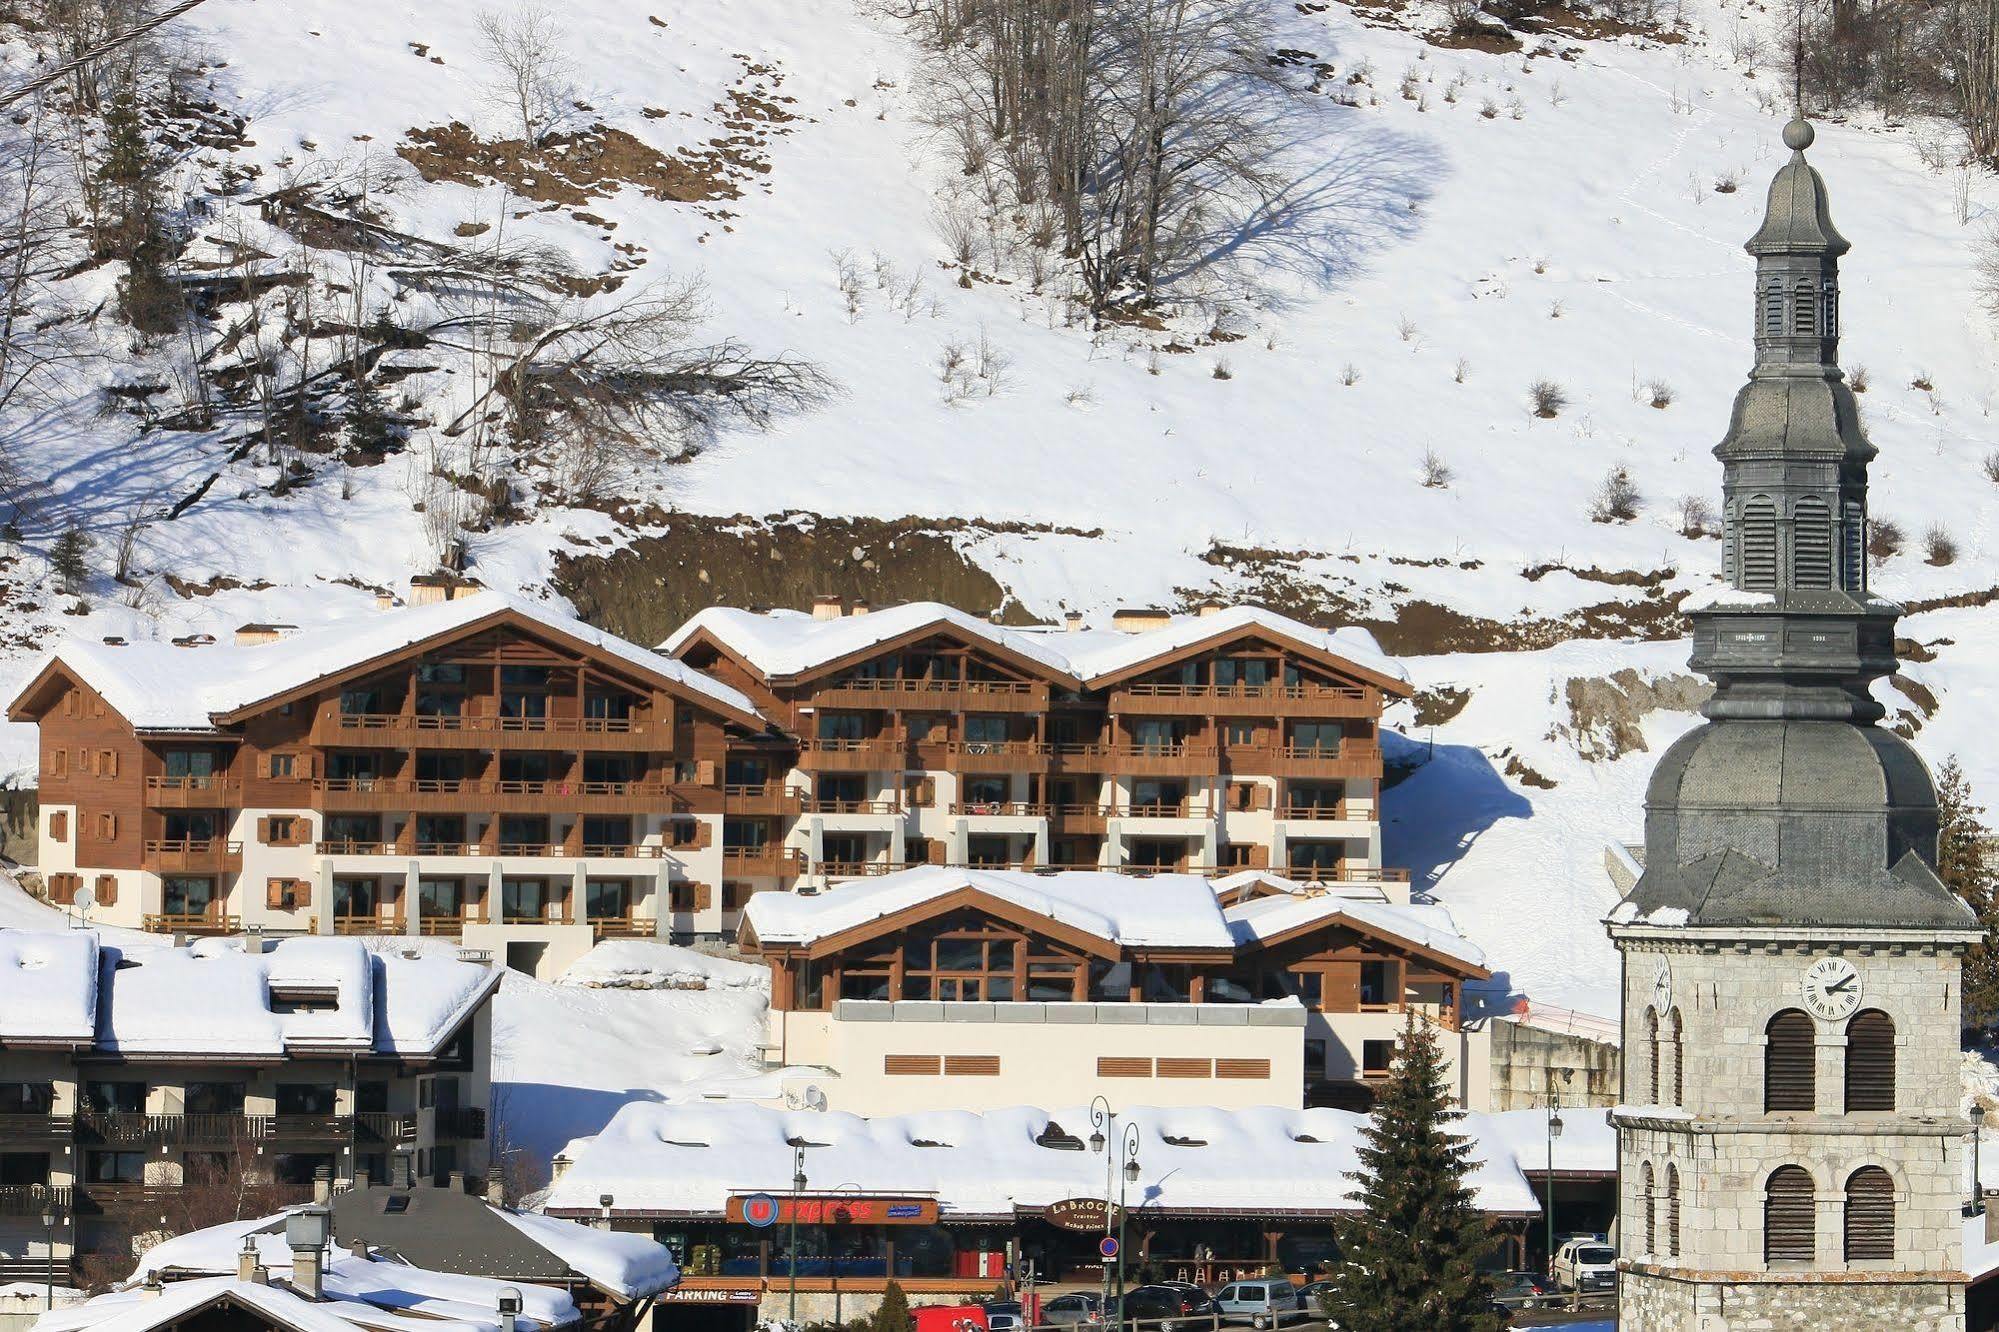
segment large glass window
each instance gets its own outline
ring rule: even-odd
[[[731,786],[761,787],[769,780],[769,764],[764,758],[731,754],[725,761],[725,784]]]
[[[241,1081],[199,1081],[187,1083],[185,1091],[185,1110],[190,1115],[235,1115],[243,1113],[246,1095],[246,1084]]]
[[[504,919],[508,921],[528,922],[546,920],[551,899],[550,889],[546,880],[537,878],[507,878],[502,880],[502,906]]]
[[[584,717],[601,720],[629,720],[633,710],[633,699],[629,695],[621,693],[596,693],[585,696],[584,705]]]
[[[622,848],[632,845],[632,824],[629,816],[604,816],[590,815],[583,819],[583,842],[586,847],[601,848]]]
[[[215,881],[210,878],[183,876],[165,876],[162,887],[162,910],[167,915],[193,916],[206,915],[217,903]]]
[[[215,756],[212,751],[204,749],[170,749],[162,755],[165,775],[174,779],[205,778],[213,775],[215,768]]]
[[[83,1102],[86,1109],[98,1113],[138,1114],[144,1112],[149,1087],[144,1081],[94,1080],[85,1083],[83,1089]]]
[[[276,1111],[282,1115],[330,1115],[334,1113],[336,1094],[334,1085],[319,1083],[279,1083],[276,1089]]]
[[[1008,720],[1001,716],[967,716],[964,720],[964,738],[968,743],[991,744],[1005,743],[1008,739]]]
[[[326,842],[333,843],[357,842],[362,843],[380,842],[381,825],[379,816],[370,814],[326,814],[323,819],[323,837]]]
[[[85,1159],[85,1178],[87,1183],[102,1184],[142,1184],[144,1180],[145,1153],[134,1151],[105,1151],[95,1150],[87,1153]]]
[[[631,893],[629,881],[619,879],[590,879],[586,885],[586,911],[588,919],[615,919],[627,916],[630,910]]]
[[[1223,657],[1216,660],[1213,665],[1213,677],[1216,687],[1235,688],[1259,689],[1269,683],[1272,661],[1266,658],[1247,658]]]
[[[818,715],[817,726],[817,737],[822,740],[859,741],[865,737],[865,717],[858,713],[823,712]]]
[[[1182,720],[1158,718],[1143,718],[1132,723],[1133,744],[1142,751],[1158,753],[1176,753],[1183,743],[1188,723]]]
[[[420,916],[434,918],[455,918],[460,916],[464,908],[462,883],[458,879],[426,878],[420,880],[418,899]]]
[[[1343,730],[1340,722],[1294,722],[1291,726],[1291,746],[1296,751],[1326,756],[1337,755],[1341,745]]]

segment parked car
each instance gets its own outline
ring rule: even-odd
[[[1551,1273],[1556,1292],[1571,1291],[1587,1293],[1611,1290],[1615,1284],[1616,1258],[1614,1249],[1601,1238],[1578,1238],[1563,1244],[1557,1252],[1552,1265]]]
[[[1087,1293],[1071,1293],[1043,1301],[1041,1308],[1041,1323],[1058,1326],[1093,1325],[1102,1320],[1102,1305],[1098,1296]]]
[[[983,1304],[988,1332],[1021,1332],[1025,1325],[1022,1306],[1018,1301],[990,1301]]]
[[[1246,1321],[1256,1329],[1274,1328],[1281,1323],[1306,1316],[1296,1288],[1287,1278],[1277,1277],[1231,1282],[1213,1296],[1225,1321]]]
[[[1323,1316],[1323,1297],[1335,1287],[1336,1283],[1326,1278],[1309,1282],[1298,1289],[1300,1307],[1308,1318],[1317,1319]]]
[[[1221,1313],[1213,1298],[1198,1290],[1179,1286],[1147,1285],[1127,1291],[1121,1300],[1114,1298],[1106,1308],[1105,1321],[1123,1326],[1140,1325],[1140,1332],[1214,1332],[1221,1327]]]
[[[1495,1309],[1501,1311],[1546,1307],[1557,1303],[1550,1279],[1532,1271],[1509,1271],[1494,1274],[1495,1298]]]

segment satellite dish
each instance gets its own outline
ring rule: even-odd
[[[807,1108],[814,1111],[824,1111],[827,1106],[827,1097],[821,1088],[815,1084],[806,1086],[803,1095],[803,1101]]]
[[[77,888],[73,898],[73,903],[81,916],[87,919],[89,912],[97,905],[94,889],[88,885]]]

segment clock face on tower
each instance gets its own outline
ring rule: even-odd
[[[1801,991],[1805,1005],[1815,1016],[1828,1021],[1839,1021],[1851,1016],[1860,1005],[1862,994],[1862,981],[1854,965],[1844,957],[1822,957],[1813,962],[1806,970],[1801,982]]]
[[[1672,1004],[1672,978],[1669,964],[1663,957],[1658,963],[1653,982],[1653,1005],[1662,1016],[1671,1010]]]

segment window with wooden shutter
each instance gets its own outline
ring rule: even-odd
[[[1204,1058],[1162,1057],[1156,1060],[1155,1069],[1157,1076],[1163,1078],[1207,1078],[1212,1076],[1212,1061]]]
[[[1846,1261],[1892,1261],[1895,1257],[1895,1201],[1893,1180],[1883,1168],[1869,1166],[1856,1171],[1847,1181],[1844,1208],[1844,1255]]]
[[[1870,1009],[1857,1014],[1848,1024],[1845,1075],[1845,1108],[1849,1111],[1893,1111],[1896,1107],[1896,1035],[1893,1020],[1885,1012]]]
[[[98,815],[98,835],[101,840],[109,841],[116,840],[118,827],[117,815],[109,812]]]
[[[889,1054],[884,1056],[883,1067],[884,1074],[895,1076],[935,1076],[941,1072],[941,1058],[936,1055]]]
[[[1219,1058],[1214,1061],[1214,1076],[1218,1078],[1239,1079],[1268,1079],[1271,1075],[1271,1062],[1267,1059]]]
[[[1000,1058],[995,1055],[948,1055],[943,1058],[943,1073],[948,1076],[998,1076],[1000,1072]]]
[[[115,778],[119,775],[120,757],[117,750],[106,751],[106,776]]]
[[[1677,1106],[1684,1105],[1684,1061],[1683,1020],[1679,1009],[1675,1008],[1670,1013],[1668,1023],[1672,1072],[1672,1097],[1670,1104]]]
[[[68,774],[68,751],[59,748],[50,750],[49,759],[49,776],[57,778],[65,778]]]
[[[49,835],[51,840],[59,842],[67,841],[69,836],[69,816],[67,811],[55,811],[50,815],[49,826]]]
[[[269,910],[293,910],[298,905],[300,889],[299,881],[288,878],[272,878],[267,880],[267,892],[266,905]]]
[[[62,905],[73,904],[81,883],[81,876],[71,873],[60,873],[49,875],[46,881],[48,897],[51,902]]]
[[[1658,1104],[1660,1100],[1660,1090],[1659,1061],[1660,1057],[1659,1018],[1656,1010],[1648,1006],[1645,1016],[1647,1061],[1647,1080],[1644,1092],[1645,1104]]]
[[[717,776],[717,765],[711,760],[701,760],[695,764],[695,783],[704,786],[712,786],[716,784]]]
[[[1648,1256],[1657,1252],[1657,1208],[1655,1204],[1655,1171],[1650,1161],[1643,1163],[1641,1175],[1642,1205],[1644,1212],[1644,1230],[1645,1238],[1644,1251]]]
[[[1150,1077],[1152,1073],[1152,1062],[1150,1058],[1138,1057],[1105,1056],[1097,1058],[1096,1069],[1098,1077]]]
[[[96,878],[95,895],[98,906],[115,906],[118,896],[118,878],[114,875],[101,875]]]
[[[1791,1261],[1811,1261],[1815,1255],[1815,1224],[1814,1185],[1809,1173],[1797,1165],[1785,1165],[1774,1171],[1766,1184],[1764,1256],[1766,1262]]]
[[[1676,1165],[1668,1163],[1666,1175],[1667,1244],[1669,1257],[1680,1257],[1680,1211],[1679,1176]]]
[[[1781,1012],[1772,1018],[1766,1027],[1764,1108],[1766,1113],[1786,1111],[1812,1111],[1815,1106],[1815,1037],[1812,1019],[1803,1011],[1794,1009]]]

